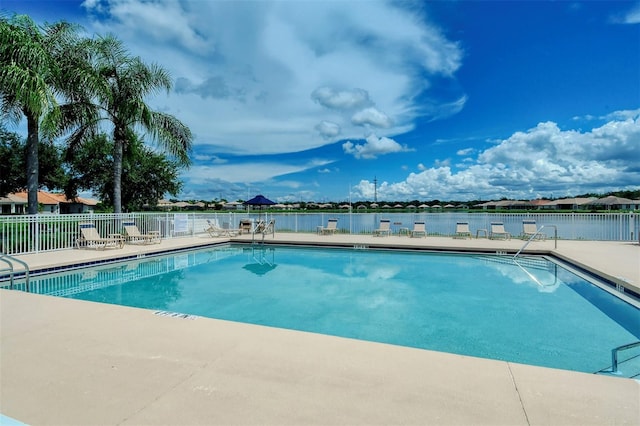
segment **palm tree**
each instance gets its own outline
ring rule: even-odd
[[[32,19],[25,15],[15,15],[9,18],[3,15],[0,18],[0,115],[9,121],[19,123],[24,115],[27,122],[27,158],[26,165],[28,200],[28,214],[38,213],[37,191],[39,186],[38,165],[38,151],[40,132],[47,134],[54,134],[60,121],[61,110],[56,97],[62,94],[60,83],[69,77],[71,59],[75,56],[65,53],[75,51],[71,47],[77,40],[77,26],[64,22],[49,24],[39,27]],[[82,72],[74,72],[74,80],[80,78]]]
[[[135,130],[137,126],[143,129],[184,167],[190,164],[189,153],[191,149],[192,135],[190,129],[172,115],[152,110],[145,102],[144,98],[161,90],[169,91],[172,87],[171,79],[167,71],[155,64],[146,65],[139,57],[130,56],[120,40],[111,35],[89,40],[85,48],[92,66],[94,77],[92,83],[83,86],[81,91],[75,94],[74,103],[64,110],[65,121],[64,130],[74,130],[69,139],[70,147],[96,136],[102,131],[100,124],[106,122],[111,126],[114,145],[113,158],[113,205],[115,213],[122,213],[121,193],[123,153],[135,138]]]

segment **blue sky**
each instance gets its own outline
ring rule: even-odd
[[[246,199],[260,193],[276,201],[315,201],[374,200],[374,179],[377,179],[377,200],[396,201],[559,197],[640,187],[640,2],[636,1],[346,1],[62,0],[54,1],[2,0],[3,11],[28,14],[38,22],[65,20],[82,25],[89,34],[115,33],[134,54],[167,68],[175,82],[173,91],[147,100],[156,109],[172,113],[190,127],[194,135],[193,165],[181,175],[185,185],[179,199]]]

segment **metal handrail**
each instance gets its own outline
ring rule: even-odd
[[[14,271],[14,266],[13,261],[23,266],[24,270],[25,278],[26,291],[29,292],[29,268],[27,264],[23,261],[7,254],[0,252],[0,260],[7,264],[10,267],[8,268],[10,279],[10,289],[13,289],[15,272]]]
[[[611,354],[612,362],[612,373],[616,373],[618,368],[618,352],[620,351],[629,349],[640,346],[640,341],[636,341],[638,342],[629,343],[629,344],[622,345],[613,349],[612,350]]]
[[[537,229],[535,233],[531,235],[531,236],[513,257],[514,260],[518,257],[523,250],[529,245],[531,241],[537,237],[541,232],[545,226],[543,224],[539,229]],[[557,227],[554,225],[547,225],[546,226],[551,227],[555,228],[554,229],[554,249],[557,249]]]

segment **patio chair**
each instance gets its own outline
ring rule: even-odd
[[[109,248],[118,248],[120,249],[124,247],[125,239],[122,234],[111,234],[106,238],[101,237],[93,223],[79,223],[80,231],[81,229],[82,236],[76,239],[76,247],[79,248],[83,247],[86,248],[104,249]]]
[[[504,225],[502,222],[492,222],[491,225],[491,230],[489,236],[490,239],[511,239],[511,234],[505,230]]]
[[[122,222],[125,230],[126,238],[126,242],[130,243],[153,244],[158,244],[161,242],[160,231],[151,231],[146,234],[142,234],[136,224],[132,221]]]
[[[239,224],[240,234],[246,233],[248,234],[252,232],[252,227],[253,225],[251,220],[247,219],[242,219],[244,220],[240,220]]]
[[[230,229],[228,223],[226,223],[226,227],[220,227],[216,219],[212,220],[207,219],[208,226],[205,230],[211,237],[234,236],[239,234],[242,231],[238,229]]]
[[[529,239],[533,237],[537,240],[546,240],[547,237],[546,234],[539,232],[538,231],[537,225],[535,220],[528,219],[523,221],[523,231],[521,235],[521,239]]]
[[[373,236],[390,236],[391,234],[391,229],[390,227],[391,223],[389,219],[381,219],[380,221],[379,228],[374,230],[373,232]]]
[[[417,237],[419,236],[426,237],[427,233],[426,232],[426,225],[424,221],[416,221],[415,223],[414,221],[414,226],[410,233],[410,237]]]
[[[456,230],[454,236],[454,238],[462,238],[467,239],[467,238],[471,239],[472,238],[472,234],[469,227],[469,223],[467,222],[457,222],[456,226]]]
[[[318,230],[319,231],[318,233],[322,235],[332,235],[336,233],[337,229],[337,225],[338,219],[328,219],[326,227],[322,227],[320,226]]]
[[[239,228],[232,228],[230,223],[228,222],[223,222],[222,227],[223,231],[229,236],[235,236],[242,233],[242,230]]]

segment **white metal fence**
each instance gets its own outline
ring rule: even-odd
[[[455,231],[456,223],[460,221],[468,222],[474,236],[478,229],[489,230],[491,222],[503,222],[506,230],[516,237],[522,233],[522,220],[534,219],[538,226],[553,225],[557,228],[558,238],[573,240],[638,241],[640,229],[640,215],[632,213],[500,213],[478,212],[408,213],[375,213],[323,212],[319,213],[267,213],[269,219],[275,219],[277,232],[315,232],[319,226],[326,226],[329,218],[338,218],[338,232],[352,234],[371,234],[379,225],[381,219],[391,220],[392,232],[398,233],[405,228],[412,229],[414,221],[425,221],[428,235],[451,236]],[[206,220],[216,220],[221,225],[228,223],[231,228],[238,228],[241,220],[265,218],[265,214],[240,212],[190,213],[140,213],[118,214],[43,215],[0,216],[0,252],[11,254],[35,253],[74,248],[80,235],[80,222],[93,222],[102,236],[123,232],[122,222],[133,220],[143,234],[149,231],[160,231],[162,238],[177,238],[202,234],[208,226]],[[545,231],[553,237],[553,229],[549,227]]]

